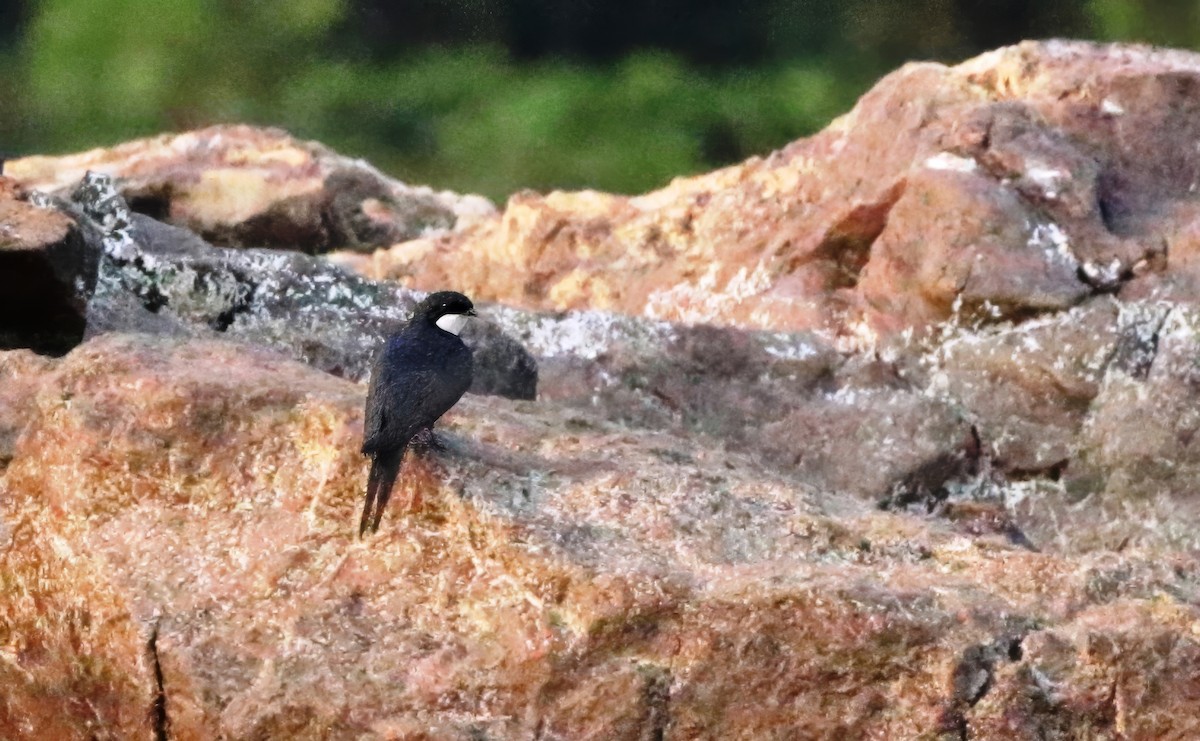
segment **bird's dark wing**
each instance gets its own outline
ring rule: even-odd
[[[402,422],[398,417],[398,412],[406,408],[397,406],[396,388],[402,385],[406,374],[426,367],[418,339],[401,332],[390,337],[376,356],[372,369],[365,411],[362,454],[371,455],[383,450],[405,444],[396,425]]]
[[[371,375],[367,397],[364,420],[364,439],[361,451],[364,455],[371,455],[378,451],[382,437],[382,433],[387,423],[386,402],[386,385],[383,378],[381,364],[377,361]]]
[[[379,384],[372,384],[374,406],[368,403],[367,432],[362,451],[373,458],[360,524],[360,537],[366,533],[377,531],[399,471],[407,446],[416,433],[430,426],[455,403],[465,390],[447,383],[444,373],[432,370],[413,371],[409,370],[392,379],[381,373]],[[408,410],[406,415],[397,414],[402,410]]]
[[[432,369],[406,369],[393,367],[381,369],[373,378],[368,394],[362,451],[365,455],[373,455],[381,451],[406,447],[412,436],[433,423],[454,405],[465,390],[446,378],[446,373]]]
[[[367,394],[367,409],[362,440],[362,452],[368,456],[383,450],[407,446],[410,438],[435,422],[457,401],[457,396],[446,403],[438,403],[449,396],[445,381],[437,370],[408,370],[390,382],[383,380]]]

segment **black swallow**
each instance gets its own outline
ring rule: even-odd
[[[471,301],[459,292],[441,291],[430,295],[418,304],[408,322],[388,339],[373,365],[366,405],[362,453],[373,458],[360,525],[360,535],[377,530],[407,448],[415,436],[431,429],[432,425],[462,397],[472,383],[472,352],[458,336],[468,317],[476,315]]]

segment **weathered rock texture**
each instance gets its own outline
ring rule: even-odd
[[[148,139],[63,157],[30,157],[7,162],[5,172],[27,187],[66,196],[88,171],[115,177],[121,193],[136,211],[189,229],[215,243],[231,246],[274,247],[316,252],[332,249],[368,249],[429,233],[455,229],[494,212],[492,204],[481,196],[462,195],[406,185],[385,176],[365,162],[344,157],[315,142],[301,142],[276,129],[259,129],[247,126],[217,126],[202,130]]]
[[[379,537],[353,539],[366,476],[361,441],[362,375],[375,342],[414,300],[409,289],[359,278],[299,252],[215,248],[186,229],[130,212],[103,176],[88,176],[68,200],[9,198],[80,232],[102,257],[92,292],[80,290],[87,340],[59,360],[20,350],[0,352],[0,581],[0,712],[0,737],[597,739],[808,738],[953,739],[1200,738],[1200,508],[1197,504],[1200,312],[1194,301],[1193,111],[1200,57],[1174,52],[1054,43],[1004,49],[957,67],[910,65],[885,80],[831,129],[771,156],[632,199],[596,194],[519,195],[504,215],[450,238],[410,241],[375,257],[341,256],[425,287],[461,288],[498,299],[470,338],[495,396],[468,395],[444,422],[441,449],[411,456]],[[714,319],[726,326],[678,324],[658,317]]]
[[[64,352],[84,338],[116,331],[199,337],[227,337],[247,344],[271,347],[328,372],[357,379],[365,377],[377,346],[405,318],[419,297],[403,287],[366,281],[318,259],[291,251],[216,248],[189,231],[131,211],[106,175],[91,174],[64,200],[37,195],[38,206],[14,198],[8,212],[0,199],[0,215],[32,213],[40,222],[15,218],[0,223],[16,236],[11,250],[0,253],[0,263],[8,268],[0,280],[12,289],[1,300],[0,333],[5,346]],[[537,384],[536,360],[492,322],[478,321],[464,337],[476,352],[475,392],[533,399]],[[43,238],[42,222],[62,231],[57,242],[27,244]],[[47,348],[47,336],[56,343]]]
[[[448,453],[409,462],[403,486],[379,538],[356,542],[353,527],[366,470],[355,448],[361,425],[362,387],[232,343],[109,335],[87,343],[38,377],[41,383],[0,498],[7,537],[0,567],[22,602],[0,614],[8,659],[0,722],[6,737],[29,737],[46,716],[62,738],[86,737],[95,729],[123,737],[148,737],[155,723],[176,737],[581,738],[935,738],[1030,738],[1059,733],[1138,738],[1199,734],[1200,660],[1199,563],[1184,554],[1098,552],[1071,558],[1029,552],[996,535],[966,536],[950,525],[877,510],[872,503],[817,490],[744,454],[696,447],[683,437],[621,425],[563,405],[471,396],[449,419]]]
[[[466,290],[487,299],[554,310],[594,308],[675,320],[778,329],[827,329],[850,338],[872,337],[947,319],[958,305],[967,314],[1003,319],[1065,309],[1098,292],[1165,292],[1192,301],[1200,155],[1193,143],[1200,137],[1200,58],[1184,52],[1051,41],[1006,48],[958,65],[911,64],[883,79],[854,109],[822,132],[762,158],[702,176],[678,179],[662,190],[632,198],[593,192],[514,195],[503,214],[456,234],[408,242],[356,264],[367,273],[427,289],[453,279]]]

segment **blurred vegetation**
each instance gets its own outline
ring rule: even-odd
[[[518,188],[592,188],[621,192],[643,192],[672,178],[760,155],[815,130],[846,109],[881,75],[911,58],[953,61],[1023,38],[1058,36],[1141,41],[1184,47],[1200,45],[1200,3],[1193,0],[994,0],[745,0],[740,3],[697,0],[433,0],[393,4],[379,0],[45,0],[0,2],[0,146],[11,153],[60,152],[105,145],[144,135],[229,121],[277,125],[368,160],[401,179],[503,198]]]

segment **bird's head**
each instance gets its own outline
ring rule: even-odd
[[[433,323],[441,329],[455,335],[460,333],[468,318],[477,315],[470,299],[460,293],[452,291],[439,291],[429,295],[417,305],[414,311],[414,319],[421,318]]]

